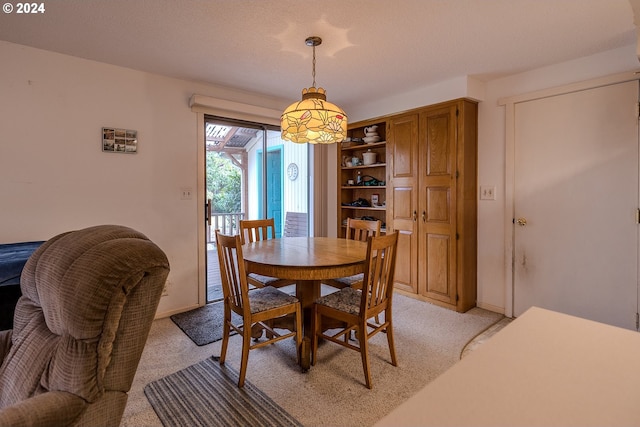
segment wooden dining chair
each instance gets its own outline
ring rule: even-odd
[[[297,362],[300,363],[300,348],[302,341],[302,326],[301,307],[298,299],[270,286],[249,291],[242,249],[242,243],[239,236],[226,236],[216,230],[216,241],[222,282],[224,302],[224,320],[222,344],[219,362],[224,365],[231,330],[237,332],[242,338],[242,352],[238,386],[243,388],[247,368],[249,351],[291,337],[295,337],[297,353]],[[295,318],[295,331],[281,334],[269,326],[267,321],[293,314]],[[269,332],[267,341],[252,341],[252,328],[255,324]],[[241,317],[242,323],[234,323],[233,312]]]
[[[392,366],[397,366],[393,335],[392,310],[393,283],[395,268],[398,231],[388,235],[368,238],[365,272],[362,289],[347,287],[318,299],[313,306],[312,326],[313,336],[311,346],[312,366],[317,362],[318,340],[321,338],[338,344],[361,353],[362,363],[367,387],[372,389],[368,345],[368,340],[379,332],[386,331]],[[333,320],[343,323],[344,327],[335,328],[323,331],[323,320]],[[350,340],[352,330],[358,338],[357,344]],[[378,322],[377,317],[384,313],[384,322]]]
[[[381,226],[381,221],[362,220],[350,218],[347,219],[345,238],[354,240],[367,241],[368,237],[373,236],[377,236],[380,234]],[[359,288],[362,286],[363,274],[361,273],[355,275],[327,280],[323,283],[338,288],[352,287]]]
[[[276,237],[275,230],[275,223],[272,217],[267,219],[249,220],[240,220],[239,224],[240,228],[240,235],[242,244],[249,242],[254,242],[262,240],[272,239]],[[278,288],[296,283],[291,280],[277,278],[250,273],[248,279],[249,284],[257,287],[272,286]]]

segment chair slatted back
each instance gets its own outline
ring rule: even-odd
[[[398,230],[393,233],[376,237],[369,237],[368,242],[366,262],[362,292],[363,297],[361,303],[361,313],[367,312],[366,318],[370,318],[375,314],[380,312],[388,307],[393,294],[393,283],[395,270],[397,246]]]
[[[348,239],[363,241],[367,241],[368,237],[372,236],[375,237],[380,234],[381,224],[380,220],[373,221],[367,220],[362,220],[350,218],[347,218],[347,223],[345,237]]]
[[[250,307],[248,301],[248,284],[242,250],[242,242],[239,235],[231,236],[225,235],[216,230],[216,241],[220,267],[220,273],[223,291],[223,297],[230,302],[230,306],[233,311],[241,315],[249,314]]]
[[[276,238],[275,231],[275,225],[274,218],[267,218],[269,219],[247,220],[240,220],[240,235],[242,244],[249,242],[249,243],[264,240]]]
[[[309,233],[308,232],[308,214],[300,212],[286,212],[285,217],[285,224],[284,228],[283,237],[307,237]]]
[[[271,239],[276,239],[275,221],[273,217],[268,219],[248,220],[240,220],[239,224],[240,230],[240,236],[242,244]],[[248,283],[253,286],[259,287],[270,286],[279,287],[286,286],[295,282],[285,279],[272,278],[251,273],[248,277]]]

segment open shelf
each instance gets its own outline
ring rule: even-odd
[[[380,220],[386,227],[386,206],[379,206],[386,202],[387,158],[386,122],[380,120],[361,122],[350,125],[348,132],[349,138],[358,140],[345,142],[340,145],[338,151],[338,232],[339,236],[344,237],[344,226],[347,218],[366,219],[374,218]],[[376,131],[381,140],[374,143],[366,143],[360,142],[365,136],[365,127],[377,126]],[[345,206],[341,203],[350,203],[359,199],[364,199],[372,205],[377,197],[377,205],[365,207],[359,206]],[[374,179],[386,185],[358,185],[358,176],[364,182]],[[375,153],[373,164],[363,165],[365,158],[370,161],[370,153]]]

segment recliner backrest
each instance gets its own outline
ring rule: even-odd
[[[78,396],[90,403],[98,401],[108,392],[114,392],[96,411],[102,414],[122,414],[127,393],[130,388],[169,270],[169,264],[165,254],[143,234],[127,227],[106,225],[61,234],[45,242],[27,261],[21,277],[22,296],[16,307],[9,353],[2,356],[0,371],[0,409],[48,391],[64,391]]]

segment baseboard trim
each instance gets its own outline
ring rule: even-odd
[[[495,305],[479,302],[477,302],[477,307],[490,311],[501,314],[505,315],[505,308],[503,307],[493,306]]]

